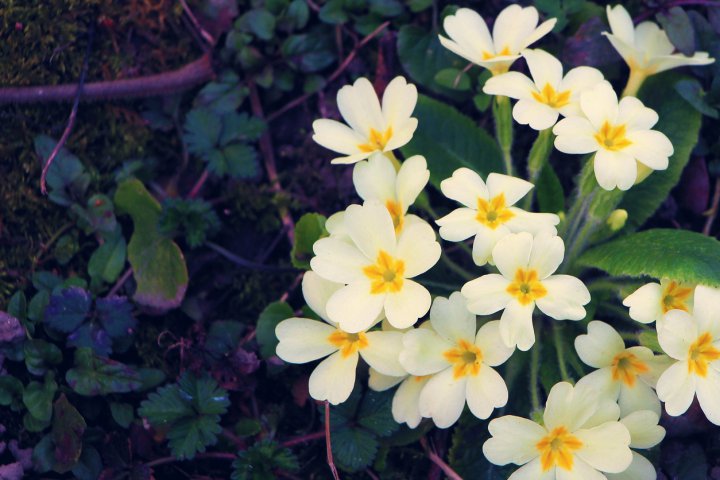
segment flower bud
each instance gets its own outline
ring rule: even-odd
[[[609,226],[610,230],[614,232],[618,231],[624,227],[628,217],[628,212],[623,209],[615,209],[610,215],[607,220],[607,225]]]

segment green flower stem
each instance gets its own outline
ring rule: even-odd
[[[395,156],[393,151],[389,151],[391,152],[384,152],[384,155],[391,160],[391,162],[394,167],[396,171],[396,172],[400,170],[401,164],[397,157]]]
[[[543,169],[552,150],[555,136],[552,132],[552,127],[539,132],[537,137],[531,148],[528,158],[528,181],[534,185],[536,184],[542,170]],[[525,197],[523,201],[522,208],[529,211],[532,206],[535,190],[533,188]]]
[[[641,86],[648,75],[644,70],[640,69],[635,69],[631,68],[629,77],[626,85],[622,93],[622,97],[631,96],[636,96]]]
[[[513,140],[513,127],[512,110],[509,98],[504,96],[496,96],[492,104],[492,108],[495,124],[495,131],[497,140],[502,152],[507,174],[512,176],[513,172],[513,165],[511,152]]]
[[[565,357],[564,344],[564,339],[560,331],[561,327],[558,321],[553,321],[553,338],[561,377],[563,381],[571,381],[568,371]]]
[[[538,390],[539,374],[540,351],[541,347],[540,338],[539,339],[541,328],[534,328],[537,333],[535,343],[531,349],[529,389],[531,398],[531,403],[533,412],[539,411],[540,407],[539,394]]]

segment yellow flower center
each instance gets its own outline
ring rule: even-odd
[[[570,100],[571,91],[569,90],[558,92],[547,82],[540,92],[532,92],[532,96],[539,102],[547,105],[553,108],[560,108],[568,104]]]
[[[370,133],[369,138],[367,143],[358,145],[360,151],[368,153],[378,151],[384,151],[385,147],[392,136],[393,131],[392,127],[388,127],[384,133],[379,132],[373,128],[370,129]]]
[[[327,339],[329,343],[338,348],[343,358],[346,358],[351,355],[368,346],[369,342],[365,333],[362,332],[358,333],[348,333],[341,330],[337,330],[330,335],[329,335]]]
[[[515,214],[507,208],[505,198],[503,193],[502,193],[488,201],[482,198],[478,198],[478,203],[476,220],[494,230],[499,226],[503,224],[515,216]]]
[[[394,293],[400,291],[403,285],[405,266],[403,261],[394,258],[382,249],[379,253],[375,264],[364,267],[363,272],[371,281],[371,294],[388,293]]]
[[[557,466],[566,470],[571,471],[573,467],[573,451],[580,449],[584,445],[579,439],[569,433],[563,425],[554,429],[536,444],[536,448],[540,453],[541,466],[544,472],[550,470],[553,466]]]
[[[453,365],[453,376],[455,380],[466,376],[474,376],[479,373],[483,356],[481,350],[475,345],[465,340],[459,340],[456,347],[445,351],[443,354],[444,358]]]
[[[689,350],[688,369],[689,373],[694,373],[703,378],[707,376],[708,366],[709,363],[720,359],[720,351],[713,346],[713,340],[712,336],[709,332],[705,332],[697,338],[697,340],[690,346]]]
[[[594,136],[599,145],[606,150],[618,151],[623,149],[632,144],[626,137],[626,124],[612,126],[608,121],[605,121],[601,128]]]
[[[662,300],[662,305],[661,305],[663,313],[666,313],[671,310],[676,309],[682,310],[688,312],[689,310],[687,304],[688,299],[692,293],[692,288],[681,287],[677,282],[671,281],[663,291]]]
[[[628,386],[633,387],[636,381],[636,377],[640,374],[645,373],[649,371],[649,367],[635,355],[629,352],[625,351],[618,354],[613,358],[612,365],[612,379],[616,381],[620,380]]]
[[[400,232],[404,225],[404,217],[401,203],[399,201],[387,200],[386,203],[386,207],[391,216],[395,230],[396,234]]]
[[[508,285],[506,291],[518,299],[521,305],[527,305],[534,301],[547,295],[547,290],[539,280],[537,270],[527,270],[519,268],[516,272],[513,282]]]
[[[508,46],[504,46],[499,52],[495,54],[488,51],[483,50],[482,53],[482,60],[489,60],[494,58],[498,56],[507,56],[512,55]]]

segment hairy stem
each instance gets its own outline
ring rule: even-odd
[[[509,98],[504,96],[496,96],[492,104],[492,108],[495,124],[495,131],[497,140],[503,155],[503,159],[505,164],[506,173],[513,176],[513,163],[511,154],[513,139],[513,124],[511,104]]]
[[[531,148],[528,158],[527,174],[528,174],[527,180],[534,185],[536,184],[541,172],[544,167],[553,148],[554,136],[551,128],[539,131],[537,137]],[[532,206],[535,190],[534,188],[524,197],[522,209],[529,210]]]

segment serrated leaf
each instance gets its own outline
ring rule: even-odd
[[[172,240],[158,234],[158,223],[161,210],[160,204],[152,197],[141,182],[136,179],[129,179],[119,185],[114,198],[117,207],[131,216],[134,224],[134,230],[128,246],[128,259],[132,267],[137,288],[133,298],[142,305],[163,311],[179,306],[184,297],[188,281],[188,273],[182,251]]]
[[[52,426],[51,437],[55,446],[54,456],[55,460],[53,470],[58,473],[65,473],[71,470],[78,461],[82,452],[82,437],[87,426],[85,420],[75,407],[69,402],[63,393],[60,397],[54,404],[54,412]]]
[[[632,187],[625,195],[619,207],[628,211],[628,220],[625,228],[630,231],[639,228],[657,210],[673,188],[679,181],[683,170],[698,139],[701,123],[701,114],[691,106],[670,87],[683,77],[671,71],[648,78],[640,91],[639,97],[648,107],[654,109],[659,114],[659,122],[652,128],[666,134],[674,146],[674,154],[669,160],[668,170],[654,172],[643,182]]]
[[[208,376],[197,377],[191,374],[184,374],[177,383],[185,399],[192,399],[192,405],[196,412],[203,414],[224,414],[230,403],[227,392],[223,389],[218,387],[217,382],[212,378]]]
[[[502,154],[497,144],[487,132],[477,126],[473,120],[462,114],[454,108],[420,94],[414,115],[420,121],[411,141],[400,149],[405,157],[420,154],[426,157],[430,173],[430,180],[438,189],[441,181],[450,177],[456,168],[467,167],[477,172],[484,177],[491,172],[503,172]]]
[[[235,141],[248,142],[258,140],[267,127],[266,123],[257,117],[251,117],[245,112],[240,113],[232,112],[222,116],[223,127],[219,142],[219,146],[226,146]]]
[[[227,71],[221,74],[216,81],[210,82],[203,87],[195,98],[193,105],[196,107],[201,107],[209,109],[219,114],[222,114],[235,111],[247,96],[248,92],[247,88],[239,86],[239,78],[235,72]]]
[[[65,333],[71,332],[78,328],[83,322],[89,312],[92,301],[90,294],[82,288],[76,287],[70,287],[52,295],[49,300],[44,316],[44,320],[46,324],[55,330]]]
[[[375,435],[365,429],[359,428],[343,428],[338,430],[333,431],[331,437],[333,458],[339,467],[349,472],[356,472],[367,467],[374,461],[379,445]]]
[[[380,437],[385,437],[393,433],[399,428],[399,424],[394,420],[392,413],[392,400],[394,395],[394,391],[377,392],[372,391],[368,391],[361,402],[358,414],[358,424],[366,428]]]
[[[219,424],[220,418],[218,415],[203,415],[196,417],[186,417],[176,422],[167,434],[169,441],[169,446],[174,456],[183,459],[191,459],[199,452],[205,452],[207,446],[214,445],[217,441],[217,435],[223,430]]]
[[[257,322],[256,331],[256,338],[260,347],[261,355],[265,360],[275,355],[275,350],[278,343],[278,340],[275,334],[275,327],[283,320],[293,317],[294,313],[291,307],[285,302],[273,302],[266,307],[260,315]]]
[[[96,322],[90,322],[82,325],[75,331],[68,335],[67,340],[67,346],[78,348],[91,348],[95,354],[102,356],[108,356],[112,351],[112,340],[106,331],[100,327]]]
[[[98,316],[98,320],[110,337],[115,338],[124,337],[132,334],[136,326],[137,321],[132,314],[132,306],[124,296],[114,296],[96,299],[96,311]]]
[[[207,108],[195,108],[187,114],[184,128],[185,132],[183,138],[186,143],[189,152],[202,156],[206,155],[209,151],[215,148],[218,143],[222,129],[222,122],[221,117],[215,112]]]
[[[720,288],[720,241],[691,231],[668,229],[652,229],[623,237],[590,249],[580,257],[579,263],[584,266],[597,268],[617,276],[622,275],[634,277],[647,276],[659,279],[665,277],[689,284],[703,284]]]
[[[213,156],[217,162],[222,158],[223,165],[220,167],[212,162],[208,163],[211,170],[222,170],[235,179],[252,178],[256,177],[259,173],[259,165],[257,159],[257,153],[253,147],[240,143],[235,143],[223,148],[221,152],[222,156]]]
[[[179,386],[176,384],[162,387],[155,392],[148,395],[148,399],[142,402],[138,412],[142,417],[147,418],[150,423],[156,426],[163,426],[169,424],[194,413],[191,407],[181,395]]]
[[[246,450],[238,453],[238,458],[232,463],[233,471],[231,476],[231,480],[273,480],[276,476],[274,471],[277,469],[290,472],[298,470],[299,466],[298,460],[289,449],[280,447],[277,443],[270,441],[262,441],[251,446]]]
[[[205,347],[209,353],[217,359],[227,354],[235,349],[238,345],[239,340],[242,333],[245,329],[245,325],[241,322],[229,320],[219,320],[213,322],[210,326],[205,342]]]
[[[66,376],[67,383],[76,393],[86,396],[106,395],[110,393],[125,393],[138,390],[142,384],[136,370],[120,362],[95,355],[90,348],[78,348],[75,353],[75,367],[67,371]]]
[[[310,260],[313,255],[312,245],[322,237],[327,236],[327,232],[325,228],[326,217],[316,213],[308,213],[303,215],[296,224],[295,233],[295,242],[291,251],[291,260],[293,265],[297,268],[308,270],[310,269]]]

